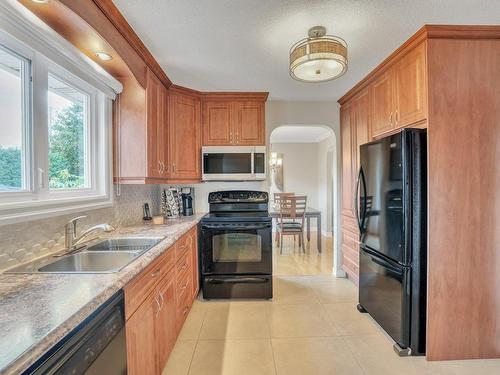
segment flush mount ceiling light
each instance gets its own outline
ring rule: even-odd
[[[49,2],[49,0],[31,0],[36,3],[45,4]]]
[[[290,50],[290,64],[289,68],[290,74],[294,79],[304,82],[322,82],[335,79],[343,75],[347,70],[348,63],[347,56],[347,44],[343,39],[335,36],[326,35],[326,28],[323,26],[313,26],[308,33],[308,38],[301,40],[293,45]]]
[[[103,61],[107,61],[112,60],[112,56],[110,54],[103,52],[98,52],[97,51],[96,56]]]

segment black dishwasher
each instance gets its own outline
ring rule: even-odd
[[[127,373],[124,315],[124,301],[123,292],[120,291],[100,307],[31,366],[24,374],[71,374],[77,375],[81,374],[92,375],[102,374],[111,375],[123,375]]]

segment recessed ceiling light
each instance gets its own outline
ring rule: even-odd
[[[96,55],[99,58],[103,61],[107,61],[112,60],[112,56],[110,54],[103,52],[97,52]]]
[[[49,2],[49,0],[31,0],[36,3],[44,4]]]

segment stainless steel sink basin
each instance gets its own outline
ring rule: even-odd
[[[63,257],[56,261],[46,265],[38,269],[38,272],[47,273],[106,273],[117,272],[128,264],[139,255],[133,252],[88,252],[84,251]]]
[[[82,251],[60,257],[49,256],[14,268],[4,272],[7,273],[111,273],[119,271],[139,256],[160,242],[164,238],[160,237],[124,237],[120,238],[111,238],[103,240],[90,246]]]
[[[91,246],[87,248],[87,251],[103,251],[132,252],[136,252],[141,253],[147,251],[161,241],[163,239],[160,237],[130,237],[126,238],[113,238],[107,239]]]

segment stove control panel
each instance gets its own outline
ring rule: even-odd
[[[256,191],[233,190],[231,191],[219,191],[210,193],[208,199],[208,203],[236,203],[240,202],[253,203],[268,203],[268,192]]]

